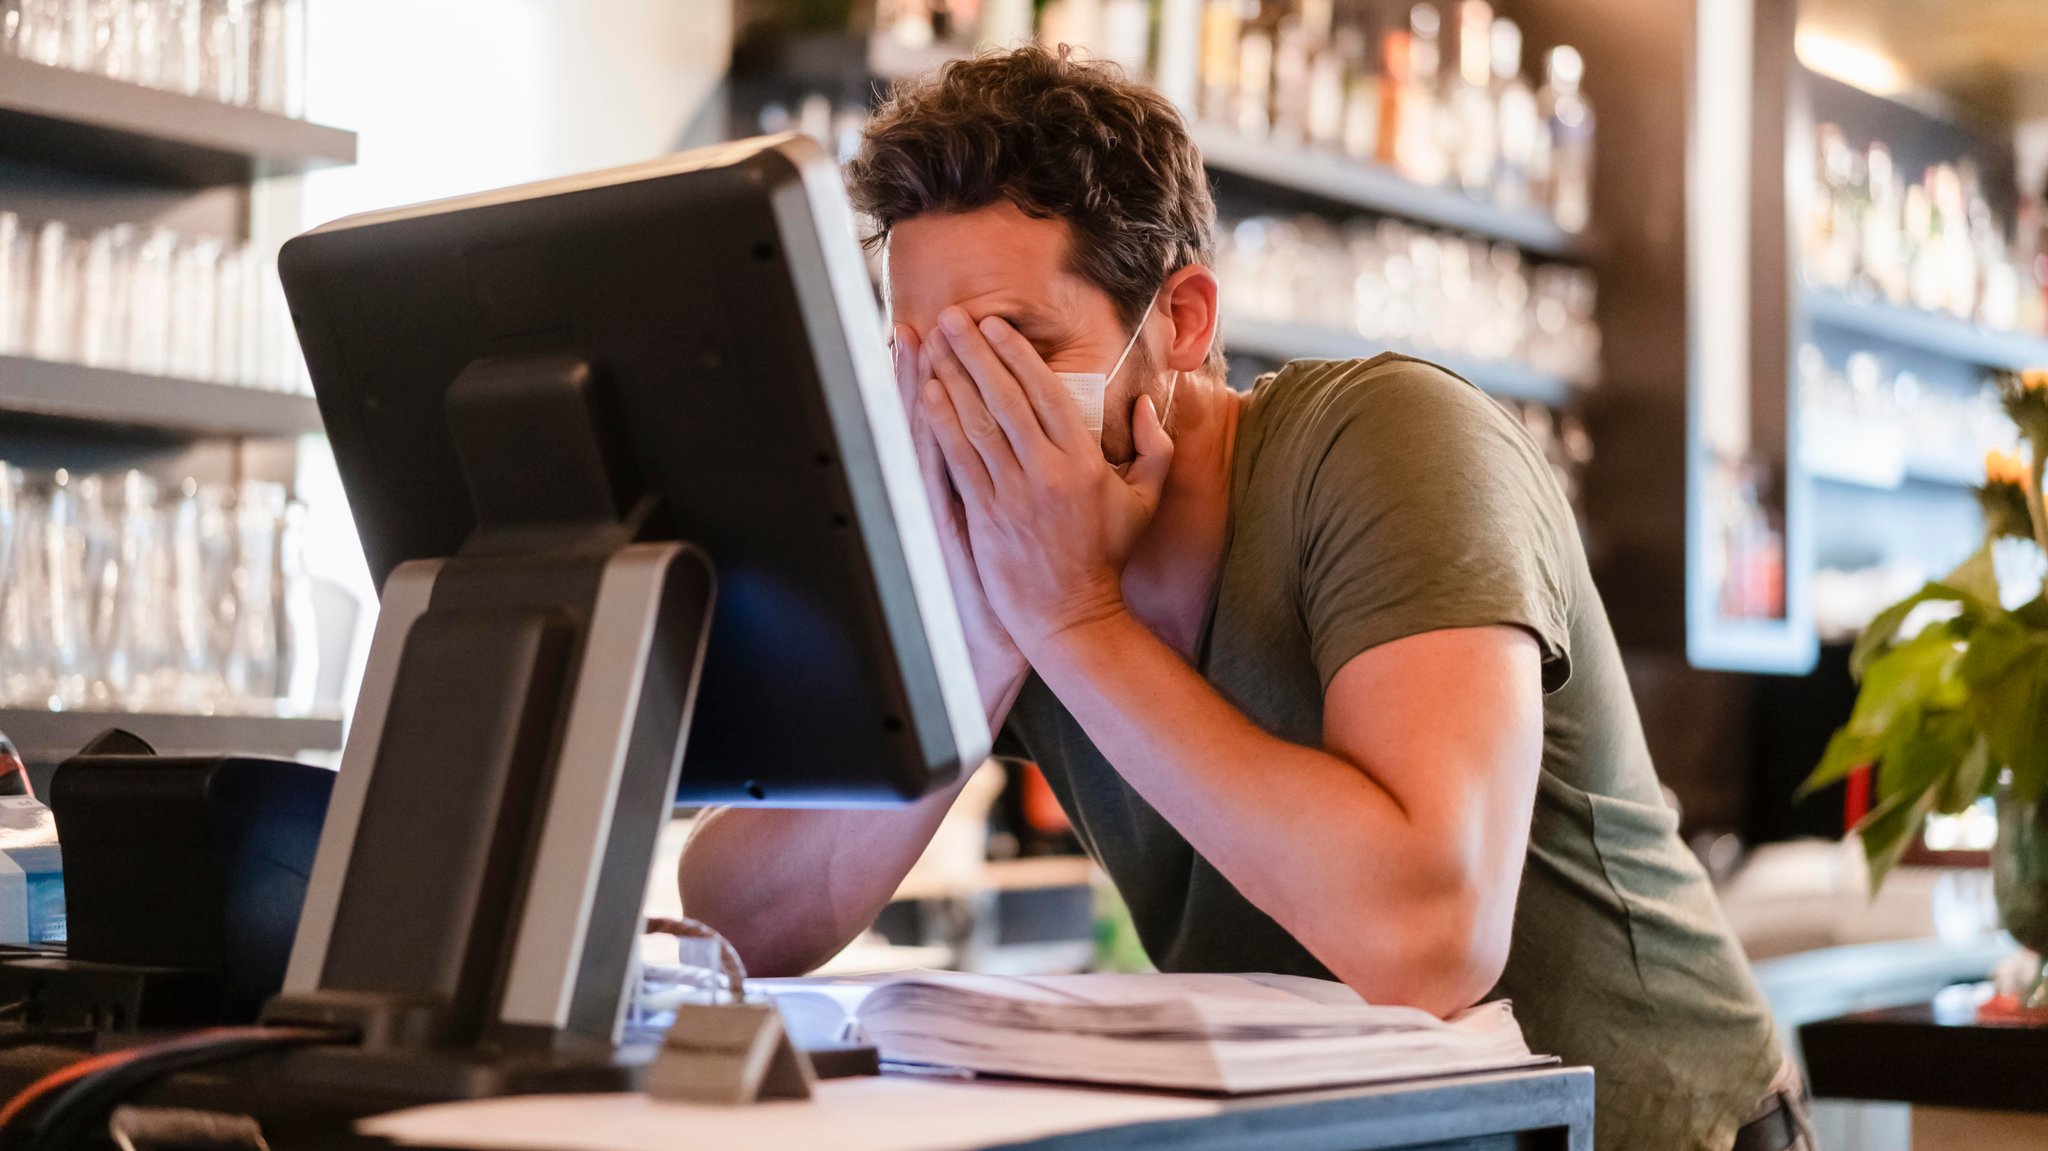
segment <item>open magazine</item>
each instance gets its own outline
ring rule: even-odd
[[[1483,1004],[1446,1021],[1414,1008],[1370,1005],[1341,983],[1294,976],[1258,974],[1086,975],[1015,977],[922,971],[848,978],[749,981],[749,988],[772,996],[800,1048],[868,1039],[888,1062],[988,1074],[1233,1094],[1338,1086],[1528,1066],[1555,1061],[1530,1053],[1507,1001]]]

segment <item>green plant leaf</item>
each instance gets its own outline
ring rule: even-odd
[[[1931,790],[1909,801],[1905,795],[1896,796],[1890,803],[1875,808],[1858,826],[1864,848],[1873,896],[1882,886],[1885,879],[1911,845],[1918,839],[1935,798]]]
[[[2019,485],[2008,483],[1989,483],[1977,489],[1977,497],[1988,537],[2033,539],[2033,529],[2024,491]]]
[[[1884,651],[1868,667],[1849,721],[1831,740],[1819,764],[1797,792],[1801,799],[1847,775],[1857,767],[1880,760],[1880,787],[1888,786],[1886,780],[1906,780],[1935,769],[1929,764],[1939,762],[1939,750],[1917,755],[1917,740],[1933,739],[1949,750],[1949,767],[1965,753],[1971,733],[1966,719],[1958,714],[1966,702],[1966,692],[1954,672],[1962,656],[1952,620],[1930,625],[1917,637]],[[1923,717],[1932,714],[1947,716],[1937,731],[1923,734]],[[1896,755],[1902,762],[1894,768],[1888,761]],[[1933,785],[1923,780],[1921,790]]]
[[[2048,633],[2015,629],[1988,629],[1974,638],[1960,672],[1968,688],[1971,713],[1985,735],[1992,759],[2013,772],[2015,790],[2024,802],[2037,798],[2048,783]]]
[[[1938,582],[1930,582],[1912,595],[1879,613],[1865,629],[1852,650],[1850,661],[1851,672],[1859,682],[1867,677],[1878,658],[1892,650],[1900,629],[1914,609],[1927,602],[1960,602],[1968,606],[1973,597],[1966,591]]]
[[[1966,698],[1963,686],[1954,673],[1964,653],[1956,633],[1955,620],[1932,624],[1912,639],[1887,649],[1866,667],[1847,729],[1867,738],[1886,738],[1892,725],[1901,717],[1928,708],[1944,710],[1960,707]]]
[[[1880,763],[1875,794],[1881,803],[1901,798],[1911,803],[1945,785],[1964,762],[1978,736],[1969,716],[1957,710],[1904,716],[1892,727]]]
[[[2048,595],[2038,596],[2017,608],[2011,613],[2019,622],[2032,629],[2048,631]]]
[[[1970,747],[1951,774],[1943,781],[1935,807],[1943,815],[1954,815],[1966,810],[1986,794],[1995,780],[1988,742],[1972,725]]]
[[[1856,734],[1845,727],[1835,732],[1831,738],[1820,762],[1795,793],[1794,802],[1803,801],[1816,792],[1845,778],[1858,768],[1875,763],[1883,745],[1882,740]]]
[[[1940,581],[1940,585],[1961,592],[1966,598],[1967,605],[1985,614],[2001,614],[2001,595],[1991,540],[1987,539],[1970,557]]]

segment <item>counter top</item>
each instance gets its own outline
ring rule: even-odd
[[[1854,1013],[1805,1025],[1800,1030],[1810,1088],[1819,1097],[1904,1102],[1922,1106],[2048,1113],[2048,1095],[2040,1090],[2039,1069],[2048,1064],[2048,1026],[1978,1024],[1972,1012],[1940,1011],[1931,1003]]]

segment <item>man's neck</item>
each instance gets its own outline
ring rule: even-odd
[[[1215,582],[1228,529],[1231,477],[1241,413],[1247,397],[1230,389],[1222,378],[1192,372],[1179,382],[1171,417],[1175,449],[1159,509],[1126,568],[1123,583],[1126,601],[1139,619],[1183,655],[1192,658]]]

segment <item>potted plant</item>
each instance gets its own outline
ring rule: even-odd
[[[1994,547],[2003,539],[2019,538],[2048,554],[2048,514],[2042,496],[2043,464],[2048,461],[2048,370],[2004,374],[1998,381],[2004,408],[2019,428],[2026,447],[2020,456],[1992,452],[1979,493],[1986,527],[1985,543],[1962,565],[1876,616],[1852,650],[1851,667],[1860,688],[1850,719],[1834,736],[1800,793],[1802,797],[1869,764],[1875,771],[1873,807],[1858,823],[1874,891],[1918,836],[1930,812],[1959,813],[1986,796],[1996,797],[2000,832],[1993,854],[1994,885],[2002,917],[2012,936],[2037,953],[2048,952],[2048,583],[2023,604],[2007,609],[1994,562]],[[2048,970],[2026,998],[2026,1007],[2048,1009]],[[1916,632],[1906,626],[1932,615]]]

